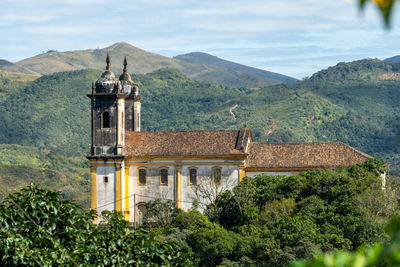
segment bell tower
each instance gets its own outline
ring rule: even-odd
[[[100,156],[104,157],[121,156],[124,154],[124,112],[125,108],[124,104],[126,95],[122,90],[120,81],[116,79],[114,74],[111,70],[110,63],[110,58],[107,53],[106,64],[106,70],[96,82],[92,86],[92,93],[87,96],[91,99],[91,140],[91,156]]]
[[[127,65],[128,67],[126,56],[124,59],[124,65],[123,72],[119,78],[122,87],[122,91],[128,96],[125,99],[125,130],[132,131],[141,131],[141,102],[143,99],[140,95],[139,86],[133,82],[128,72]]]

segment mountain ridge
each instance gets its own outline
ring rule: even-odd
[[[202,63],[214,65],[232,70],[241,72],[245,73],[249,73],[260,77],[271,78],[278,81],[292,83],[298,80],[297,79],[281,74],[252,67],[226,60],[210,54],[202,52],[192,52],[186,54],[178,55],[172,58],[178,59],[189,62],[198,63]]]
[[[177,69],[189,77],[201,81],[221,85],[233,87],[260,87],[277,84],[283,81],[273,78],[280,74],[271,73],[272,77],[267,77],[267,71],[259,70],[264,75],[255,74],[255,68],[247,67],[253,71],[249,73],[211,64],[189,62],[152,53],[136,47],[126,42],[119,42],[101,49],[91,49],[60,52],[53,50],[13,63],[9,64],[4,64],[3,70],[8,71],[14,71],[32,74],[39,74],[43,75],[58,72],[88,69],[93,69],[104,70],[106,53],[110,53],[112,70],[115,72],[122,72],[123,64],[122,66],[123,58],[127,55],[130,72],[141,74],[148,73],[164,67],[168,67]]]
[[[398,56],[394,56],[389,58],[383,59],[386,61],[388,61],[392,63],[400,63],[400,55],[396,55]]]

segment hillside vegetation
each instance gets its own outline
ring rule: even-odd
[[[309,171],[295,176],[271,176],[261,175],[254,178],[246,178],[237,186],[220,194],[216,201],[208,206],[202,215],[195,208],[186,212],[174,209],[173,203],[163,202],[159,200],[147,203],[144,219],[144,227],[148,228],[158,235],[159,240],[176,242],[182,251],[193,253],[200,266],[285,266],[296,259],[303,258],[310,258],[316,253],[344,250],[354,250],[363,246],[369,246],[376,242],[383,242],[388,237],[383,228],[388,220],[398,212],[397,194],[398,186],[392,186],[383,192],[379,175],[383,168],[383,163],[375,159],[369,159],[365,163],[335,170],[327,170]],[[328,266],[363,266],[333,264]],[[398,243],[394,247],[398,248]]]
[[[128,57],[129,67],[131,72],[143,74],[157,70],[164,67],[168,67],[177,69],[194,79],[202,81],[234,87],[261,87],[284,82],[288,79],[295,80],[293,78],[282,75],[261,70],[254,72],[255,68],[250,72],[243,70],[239,71],[214,64],[193,63],[171,58],[148,52],[124,42],[120,42],[102,49],[93,49],[63,52],[58,52],[53,50],[13,63],[4,61],[2,68],[7,71],[17,71],[32,74],[50,74],[55,72],[59,72],[86,69],[93,69],[104,70],[106,54],[110,52],[112,69],[117,72],[122,72],[124,55]]]
[[[400,127],[400,107],[397,102],[400,97],[400,80],[382,77],[386,73],[399,71],[398,65],[376,60],[363,60],[347,63],[340,63],[292,85],[284,84],[262,88],[258,90],[224,87],[196,81],[171,68],[164,68],[148,74],[135,74],[131,77],[139,84],[143,98],[142,119],[143,129],[147,131],[199,129],[238,129],[243,127],[245,115],[256,141],[285,142],[341,141],[372,155],[381,157],[391,164],[390,170],[393,175],[400,175],[400,155],[396,140]],[[88,151],[90,140],[90,102],[86,95],[90,90],[90,84],[100,76],[101,70],[81,70],[45,75],[37,79],[33,76],[0,72],[0,90],[1,94],[0,117],[2,123],[0,129],[0,143],[17,144],[36,147],[43,151],[48,151],[66,156],[84,156]]]
[[[0,71],[0,98],[1,103],[3,103],[7,97],[16,92],[21,88],[24,86],[28,85],[31,81],[33,81],[39,77],[38,75],[27,75],[29,74],[10,72]]]
[[[48,151],[40,151],[36,148],[17,145],[13,145],[1,144],[0,149],[0,200],[6,194],[17,190],[25,186],[30,183],[40,184],[44,187],[61,192],[61,196],[66,199],[72,199],[87,209],[89,205],[89,180],[88,163],[86,159],[81,157],[67,157]]]

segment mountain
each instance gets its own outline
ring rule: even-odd
[[[22,66],[19,66],[9,61],[2,59],[0,59],[0,70],[5,70],[11,72],[23,73],[28,74],[37,75],[38,73],[27,68]]]
[[[392,63],[400,63],[400,55],[396,55],[398,56],[395,56],[385,59],[385,61],[388,61]]]
[[[340,64],[316,73],[309,78],[291,85],[287,83],[266,87],[256,90],[218,86],[193,80],[177,70],[166,68],[146,74],[133,74],[132,78],[139,84],[144,100],[142,104],[142,125],[144,131],[202,129],[237,129],[243,126],[245,116],[247,116],[247,125],[251,127],[256,141],[282,142],[341,141],[372,155],[380,156],[389,162],[393,171],[400,173],[400,155],[395,139],[400,129],[400,107],[397,102],[400,97],[400,81],[398,77],[387,76],[386,74],[400,71],[399,65],[393,64],[378,60],[370,59]],[[87,152],[90,141],[90,112],[90,103],[85,94],[90,92],[90,83],[101,75],[101,71],[93,70],[82,70],[45,75],[31,82],[23,83],[12,90],[5,90],[3,99],[0,103],[0,143],[12,143],[36,147],[70,156],[83,155]]]
[[[280,74],[251,67],[233,62],[219,58],[216,56],[201,52],[193,52],[187,54],[175,56],[174,58],[177,59],[188,62],[197,63],[207,64],[216,66],[241,73],[243,75],[247,74],[252,75],[259,78],[267,81],[272,79],[276,81],[294,83],[297,79],[287,76]]]
[[[235,70],[232,67],[228,68],[216,64],[194,63],[166,57],[148,52],[124,42],[120,42],[102,49],[93,49],[64,52],[59,52],[52,50],[18,62],[9,64],[9,63],[3,65],[3,70],[8,71],[16,71],[31,74],[50,74],[55,72],[59,72],[86,69],[94,69],[103,70],[105,67],[105,59],[107,52],[111,55],[111,61],[112,70],[116,73],[122,72],[122,64],[124,55],[128,57],[129,71],[132,72],[142,74],[154,71],[161,68],[166,67],[177,69],[191,78],[201,81],[233,87],[261,87],[280,83],[287,80],[295,80],[292,78],[277,74],[271,74],[270,78],[263,71],[248,67],[251,72],[246,72],[245,65],[239,70]]]

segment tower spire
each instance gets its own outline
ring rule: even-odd
[[[107,54],[106,61],[107,65],[106,66],[106,70],[110,70],[110,57],[108,52]]]
[[[124,58],[124,64],[123,62],[124,67],[123,72],[126,73],[127,71],[127,64],[128,66],[126,55]]]

